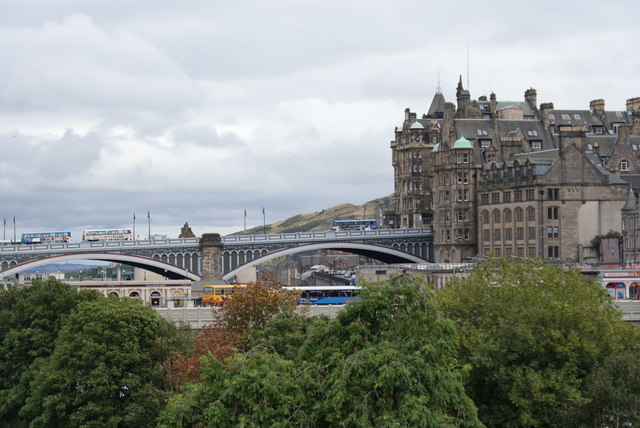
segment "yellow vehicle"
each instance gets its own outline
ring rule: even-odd
[[[233,295],[237,290],[245,287],[245,285],[204,285],[203,288],[202,297],[202,301],[203,305],[216,306],[222,305],[226,301],[231,300]]]

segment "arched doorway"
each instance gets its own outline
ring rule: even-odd
[[[151,306],[154,307],[158,307],[160,306],[161,298],[161,293],[157,291],[153,291],[150,295]]]

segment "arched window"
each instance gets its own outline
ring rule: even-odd
[[[515,221],[518,222],[523,221],[523,212],[522,208],[517,208],[515,211]]]
[[[493,222],[496,223],[500,223],[500,211],[496,210],[494,210],[493,213]]]
[[[530,221],[535,221],[535,217],[536,217],[535,213],[535,209],[532,207],[528,207],[527,210],[527,220]]]
[[[486,210],[482,212],[482,221],[484,224],[488,224],[490,221],[490,216],[489,211]]]
[[[505,223],[509,223],[512,222],[512,215],[511,210],[507,208],[507,209],[504,210],[504,221]]]

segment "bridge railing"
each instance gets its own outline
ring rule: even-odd
[[[64,243],[38,244],[28,244],[6,245],[0,246],[0,254],[25,253],[60,251],[91,251],[95,249],[103,250],[124,248],[129,249],[139,249],[153,247],[180,246],[193,246],[199,244],[199,238],[179,238],[175,239],[144,240],[130,241],[108,241],[86,242]]]
[[[242,235],[232,235],[222,237],[222,242],[226,244],[240,244],[245,243],[268,242],[300,241],[315,240],[336,240],[334,239],[345,240],[366,237],[366,238],[387,237],[396,237],[416,235],[423,235],[432,233],[431,228],[416,228],[414,229],[381,229],[369,231],[363,230],[330,231],[322,232],[298,232],[274,234]]]

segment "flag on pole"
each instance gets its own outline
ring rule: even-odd
[[[150,211],[148,211],[148,217],[150,220]]]
[[[133,215],[133,219],[135,222],[136,217],[134,212]]]
[[[265,208],[264,205],[262,210],[263,216],[265,213]]]

